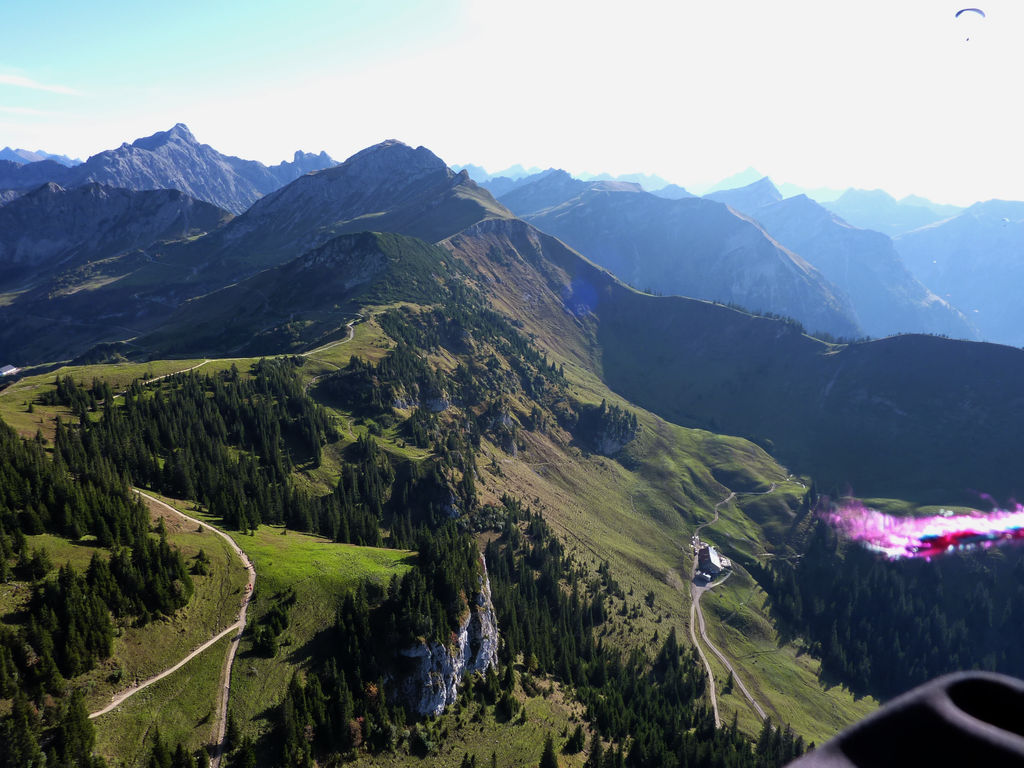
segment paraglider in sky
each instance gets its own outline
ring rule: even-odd
[[[962,8],[956,12],[954,18],[959,19],[966,14],[970,18],[984,19],[986,15],[982,9],[970,7],[972,8]],[[964,39],[970,42],[970,38],[969,36]]]

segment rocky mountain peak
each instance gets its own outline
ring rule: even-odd
[[[307,161],[318,160],[333,164],[332,158],[324,151],[317,153],[306,152],[299,150],[295,150],[293,157],[293,163],[302,163]]]
[[[185,124],[177,123],[170,130],[157,132],[150,136],[137,139],[131,146],[136,148],[153,151],[164,145],[171,143],[197,145],[198,143],[194,136]]]
[[[48,182],[26,195],[26,198],[40,198],[57,194],[62,193],[65,191],[63,187],[54,182]]]
[[[443,175],[451,179],[455,175],[440,158],[424,147],[413,148],[403,142],[393,139],[388,139],[361,151],[352,156],[339,166],[349,178],[364,177],[369,179],[384,177],[397,177],[411,180],[433,174]]]
[[[750,214],[757,209],[783,200],[782,195],[769,177],[765,176],[758,180],[745,186],[709,193],[706,198],[724,203],[734,209],[744,213]]]

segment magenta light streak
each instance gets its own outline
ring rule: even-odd
[[[949,552],[989,546],[1013,540],[1024,540],[1024,506],[1018,504],[1014,510],[998,510],[988,513],[954,514],[923,517],[899,517],[885,514],[856,502],[821,514],[824,519],[851,538],[891,559],[914,557],[928,558]]]

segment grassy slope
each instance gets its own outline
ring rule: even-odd
[[[250,627],[258,622],[284,590],[290,587],[296,592],[296,602],[288,611],[289,625],[280,638],[281,646],[276,657],[266,658],[253,652],[251,633],[243,637],[234,665],[230,710],[244,730],[254,736],[267,730],[269,709],[279,704],[294,671],[305,669],[311,655],[327,651],[327,632],[334,621],[336,608],[344,594],[366,578],[385,587],[392,575],[400,575],[410,568],[415,554],[407,551],[381,549],[334,543],[325,539],[262,525],[253,536],[232,535],[253,562],[257,573],[256,595],[249,611]]]
[[[125,680],[144,679],[171,665],[235,621],[240,606],[241,594],[247,579],[245,570],[225,541],[209,532],[198,532],[195,526],[170,513],[160,510],[151,512],[163,518],[168,531],[168,541],[181,552],[188,564],[201,548],[210,559],[210,571],[206,576],[192,575],[195,593],[187,605],[168,620],[156,621],[144,627],[128,629],[119,641],[113,657],[100,668],[100,674],[92,674],[90,700],[98,707],[106,702],[111,692],[100,675],[109,668],[123,671]],[[202,655],[216,653],[212,648]]]
[[[248,613],[250,627],[254,626],[287,588],[294,588],[297,602],[288,610],[290,624],[279,639],[281,646],[276,657],[267,659],[253,652],[250,632],[243,636],[233,667],[230,711],[245,732],[255,736],[269,728],[268,716],[281,699],[293,673],[305,669],[310,657],[324,640],[324,633],[333,623],[340,597],[365,578],[385,586],[393,574],[402,575],[411,565],[416,553],[335,543],[323,538],[269,526],[262,526],[252,535],[229,534],[251,559],[257,573],[256,591]],[[220,521],[201,512],[189,511],[192,515],[212,524]],[[165,498],[173,506],[190,511],[192,504]],[[223,663],[223,653],[217,657]]]
[[[200,533],[176,515],[152,510],[153,518],[164,517],[169,542],[180,550],[189,563],[201,547],[210,559],[208,575],[193,575],[195,593],[187,606],[172,616],[141,627],[128,626],[120,628],[111,657],[91,671],[71,681],[72,685],[86,689],[88,709],[97,709],[133,680],[146,678],[178,661],[183,656],[236,619],[241,591],[246,579],[244,571],[225,541],[208,533]],[[128,699],[120,708],[96,720],[97,751],[113,765],[141,766],[151,743],[150,729],[158,724],[164,737],[197,748],[209,740],[215,703],[217,681],[227,647],[227,638],[199,656],[175,674]],[[29,546],[44,548],[56,567],[68,563],[83,570],[94,552],[108,553],[89,544],[46,534],[28,537]],[[0,616],[23,606],[30,594],[26,583],[14,581],[0,586]]]
[[[216,723],[217,697],[220,675],[231,637],[225,637],[181,669],[129,699],[117,709],[95,720],[97,754],[104,756],[111,767],[145,768],[152,745],[154,728],[158,728],[163,742],[173,745],[181,741],[189,750],[198,750],[213,740]]]
[[[89,672],[74,679],[73,684],[86,690],[88,708],[97,709],[133,680],[144,679],[169,666],[236,619],[241,589],[245,582],[244,571],[224,541],[207,533],[196,533],[193,526],[183,525],[179,517],[167,515],[166,520],[169,542],[181,551],[187,562],[203,547],[210,560],[210,568],[207,576],[193,576],[195,593],[187,606],[173,616],[157,620],[143,627],[125,626],[119,628],[111,657]],[[27,537],[30,548],[39,547],[48,551],[55,569],[67,563],[83,571],[94,553],[110,554],[86,541],[74,542],[47,534]],[[13,581],[0,586],[0,616],[23,607],[31,595],[25,582]]]
[[[205,362],[201,359],[187,360],[163,360],[144,363],[124,363],[100,365],[52,367],[43,366],[27,369],[27,375],[0,391],[0,417],[25,437],[33,437],[39,429],[47,439],[53,440],[53,420],[57,415],[66,420],[72,419],[70,411],[63,407],[33,405],[34,413],[27,413],[27,405],[44,393],[55,389],[54,377],[70,375],[77,382],[89,386],[94,378],[106,379],[115,392],[121,391],[136,379],[146,379],[163,376],[191,368]],[[32,372],[44,368],[42,373]]]
[[[620,462],[597,456],[561,456],[545,441],[530,440],[527,451],[500,464],[506,478],[488,477],[487,487],[507,485],[532,501],[539,498],[542,511],[578,557],[593,564],[606,558],[626,594],[625,601],[612,601],[613,612],[618,614],[625,602],[628,615],[616,616],[615,639],[627,645],[656,648],[651,639],[656,630],[662,639],[672,625],[680,638],[688,638],[690,552],[689,539],[695,525],[713,517],[713,505],[735,490],[777,488],[772,494],[740,496],[740,504],[723,505],[718,523],[705,531],[705,537],[720,545],[725,555],[740,559],[762,556],[792,523],[804,489],[764,452],[746,441],[676,427],[640,410],[641,436],[628,453],[639,464],[633,472],[625,469]],[[757,615],[768,631],[757,650],[773,650],[772,665],[739,664],[744,680],[764,706],[808,740],[822,741],[877,706],[872,700],[856,701],[850,693],[837,687],[822,693],[816,681],[817,663],[780,641],[770,622],[762,593]],[[725,722],[737,711],[741,728],[755,736],[761,725],[739,693],[721,699]],[[732,658],[749,652],[745,647],[722,642],[721,648]],[[718,638],[716,614],[704,607],[712,636]],[[719,687],[728,674],[713,660]],[[824,723],[814,720],[822,706],[831,713]],[[649,589],[656,595],[653,610],[643,602]],[[715,480],[716,475],[731,482],[727,487]],[[710,468],[701,462],[716,457]]]
[[[742,568],[737,567],[735,573],[722,585],[704,594],[701,601],[712,641],[729,657],[753,695],[779,721],[789,722],[797,733],[820,745],[852,720],[863,718],[878,706],[872,698],[855,698],[841,686],[826,687],[818,678],[820,664],[799,645],[781,639],[770,621],[766,595]],[[741,727],[749,731],[759,728],[760,722],[737,687],[733,692],[719,698],[725,722],[737,711]],[[727,678],[723,676],[715,679],[721,689]]]
[[[561,362],[580,399],[598,402],[602,399],[636,410],[643,428],[638,439],[627,448],[624,463],[557,449],[544,439],[531,439],[529,450],[512,463],[505,457],[501,464],[509,489],[537,502],[572,550],[592,562],[606,557],[626,592],[627,616],[616,630],[628,644],[644,644],[656,629],[663,638],[668,624],[676,626],[679,637],[687,637],[689,589],[687,579],[692,565],[688,539],[696,524],[712,518],[714,505],[732,491],[752,493],[723,508],[713,534],[727,555],[740,559],[759,556],[775,548],[785,553],[784,541],[805,488],[770,456],[747,440],[678,427],[622,399],[599,378],[610,366],[644,381],[667,383],[665,377],[652,376],[651,365],[664,367],[668,361],[651,360],[625,369],[608,357],[608,339],[590,315],[574,316],[566,311],[565,286],[586,299],[586,287],[592,287],[596,302],[611,292],[626,294],[629,306],[646,306],[651,298],[615,283],[609,275],[553,240],[510,225],[451,239],[450,247],[471,266],[496,308],[525,322],[525,329],[556,362]],[[820,705],[820,697],[810,689],[757,682],[764,704],[819,739],[823,732],[804,716]],[[865,709],[846,692],[831,691],[829,705],[836,704],[839,712],[826,729],[832,731],[861,717]],[[782,653],[778,665],[787,678],[806,678],[806,659]],[[613,341],[638,353],[661,346],[639,334]],[[714,372],[688,369],[673,379],[679,387]],[[654,611],[648,610],[640,598],[649,590],[655,593]],[[761,723],[740,719],[747,732],[756,733]],[[727,676],[714,660],[717,681]],[[732,312],[723,308],[707,306],[710,312]],[[754,496],[773,487],[774,493]],[[754,667],[749,675],[763,677]]]
[[[765,552],[764,542],[778,539],[803,490],[767,453],[743,440],[675,426],[649,413],[638,411],[643,428],[622,462],[582,452],[545,436],[524,432],[528,448],[514,459],[485,442],[479,491],[485,500],[495,500],[507,490],[542,510],[577,556],[594,567],[608,559],[626,597],[611,604],[617,620],[606,632],[623,645],[654,647],[654,632],[663,638],[671,625],[680,637],[687,637],[689,554],[687,544],[694,525],[711,518],[713,506],[731,491],[762,491],[777,483],[776,502],[762,504],[751,512],[756,522],[738,507],[725,508],[716,531],[727,554],[755,556]],[[286,634],[289,642],[273,661],[254,657],[245,640],[235,667],[236,694],[232,696],[232,711],[256,733],[266,729],[265,709],[275,703],[293,670],[303,666],[312,640],[333,618],[333,602],[326,608],[324,598],[350,586],[359,576],[376,574],[382,580],[407,554],[392,554],[328,574],[317,545],[335,552],[348,548],[262,527],[256,537],[239,537],[239,542],[253,558],[261,581],[251,614],[256,620],[270,607],[272,598],[294,580],[299,580],[300,604],[316,603],[316,611],[299,610]],[[315,395],[315,378],[345,365],[352,354],[379,360],[391,344],[371,316],[355,326],[354,340],[310,352],[301,373]],[[567,374],[581,399],[597,402],[602,398],[629,407],[582,365],[574,364],[586,355],[581,351],[567,362]],[[365,429],[347,414],[338,413],[345,441],[325,454],[324,466],[309,478],[310,487],[326,488],[338,475],[332,454]],[[781,713],[814,707],[804,693],[763,685],[769,705]],[[422,458],[423,453],[399,444],[391,429],[384,436],[384,447],[398,457]],[[839,696],[842,722],[856,720],[861,709]],[[22,400],[0,396],[0,414],[19,408]],[[203,373],[230,367],[232,360],[205,363]],[[170,371],[190,367],[193,363],[169,361]],[[653,609],[642,600],[649,590],[656,594]],[[246,371],[250,359],[236,359],[239,370]],[[795,670],[799,665],[795,658],[785,662]],[[758,724],[741,721],[753,732]]]

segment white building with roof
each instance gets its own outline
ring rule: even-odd
[[[698,551],[698,564],[699,570],[714,576],[721,572],[725,566],[719,554],[713,546],[705,545]]]

